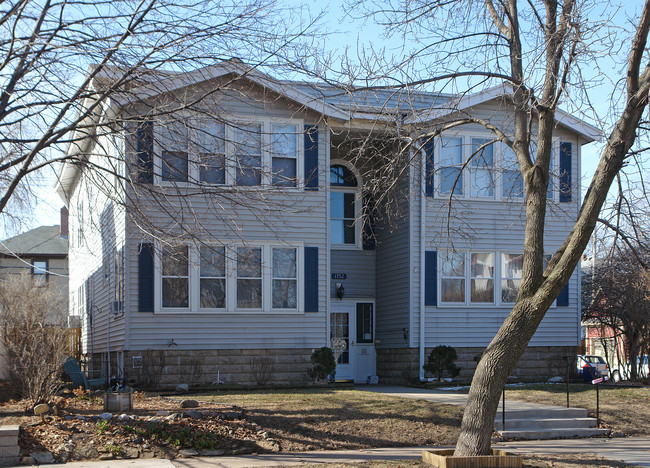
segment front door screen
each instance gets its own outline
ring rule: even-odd
[[[331,313],[331,346],[338,364],[349,364],[349,313]]]

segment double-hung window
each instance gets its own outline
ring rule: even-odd
[[[524,197],[524,188],[522,176],[520,172],[516,155],[513,149],[506,145],[502,145],[501,158],[501,196],[504,198],[511,198],[515,199]]]
[[[237,185],[248,186],[260,185],[262,181],[262,125],[259,123],[242,124],[235,125],[233,130],[236,166],[235,167],[236,173],[235,180]]]
[[[501,303],[514,303],[517,297],[522,275],[523,267],[523,254],[517,253],[501,253]]]
[[[182,308],[186,309],[190,307],[189,272],[189,263],[188,246],[179,246],[175,247],[166,247],[162,249],[162,308]]]
[[[471,253],[470,256],[470,303],[494,303],[494,288],[495,266],[495,253]]]
[[[237,309],[262,309],[262,248],[256,247],[238,247],[236,258],[236,275],[237,273],[236,285]]]
[[[495,144],[489,138],[481,138],[471,137],[471,167],[470,171],[471,177],[471,193],[472,197],[483,198],[494,198],[494,148]]]
[[[221,309],[225,308],[226,300],[226,253],[225,246],[201,246],[200,251],[200,307],[203,309]]]
[[[47,285],[48,279],[48,260],[32,260],[32,280],[34,286],[39,287],[43,287]]]
[[[297,183],[298,143],[298,125],[285,123],[279,124],[271,123],[271,156],[272,160],[271,169],[271,175],[272,185],[287,187],[295,187]]]
[[[199,179],[201,183],[210,184],[225,184],[226,180],[226,153],[225,148],[226,144],[225,127],[225,123],[215,121],[203,121],[198,125],[196,142],[199,167]]]
[[[439,192],[444,195],[452,194],[460,196],[463,195],[463,179],[461,171],[464,159],[463,156],[463,137],[441,137],[440,166],[439,172],[440,176]]]
[[[440,254],[441,288],[441,303],[465,303],[465,252],[442,251]]]
[[[188,140],[188,127],[183,121],[170,121],[163,124],[160,134],[161,157],[160,162],[160,173],[162,182],[187,182],[189,177]]]
[[[293,248],[284,248],[274,247],[272,250],[272,309],[296,309],[297,305],[297,249]]]

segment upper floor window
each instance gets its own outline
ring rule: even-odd
[[[224,121],[193,118],[156,122],[154,128],[156,180],[162,183],[198,183],[204,185],[222,185],[295,187],[299,185],[299,174],[303,173],[304,159],[298,156],[303,152],[304,141],[301,122],[295,121],[258,120],[250,121],[231,119]],[[137,138],[144,139],[146,134],[140,131]],[[139,147],[145,145],[144,141],[138,143]],[[140,149],[139,154],[147,151]]]
[[[359,202],[359,186],[357,178],[351,170],[345,166],[340,164],[335,164],[330,167],[330,241],[332,245],[338,245],[357,246],[360,241],[360,230],[357,226],[356,220],[358,216]]]
[[[47,285],[48,277],[48,260],[32,260],[32,271],[33,285],[37,287],[43,287]]]
[[[496,140],[490,136],[459,133],[444,135],[436,139],[430,144],[425,145],[424,150],[427,154],[427,195],[437,194],[443,198],[452,195],[456,198],[475,199],[505,199],[524,200],[524,185],[515,153],[510,147]],[[555,200],[558,196],[557,183],[553,180],[558,177],[557,167],[558,163],[559,140],[553,140],[549,172],[548,199]],[[534,162],[536,146],[533,140],[530,150]]]

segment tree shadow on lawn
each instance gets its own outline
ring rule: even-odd
[[[247,418],[255,422],[272,433],[274,438],[318,449],[330,449],[399,446],[438,445],[454,444],[457,438],[463,409],[456,407],[445,408],[435,407],[418,410],[426,414],[413,415],[390,412],[363,411],[352,404],[335,408],[308,409],[300,411],[246,407]],[[442,409],[445,414],[437,413],[436,409]]]

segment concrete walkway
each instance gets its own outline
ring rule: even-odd
[[[372,392],[392,395],[407,398],[430,401],[460,406],[465,406],[467,399],[467,394],[455,391],[448,391],[430,390],[418,388],[395,386],[356,386],[355,390]],[[506,400],[506,411],[511,410],[549,410],[561,407],[548,405],[544,405],[513,400]],[[498,412],[500,412],[502,407],[502,401],[499,402]]]

